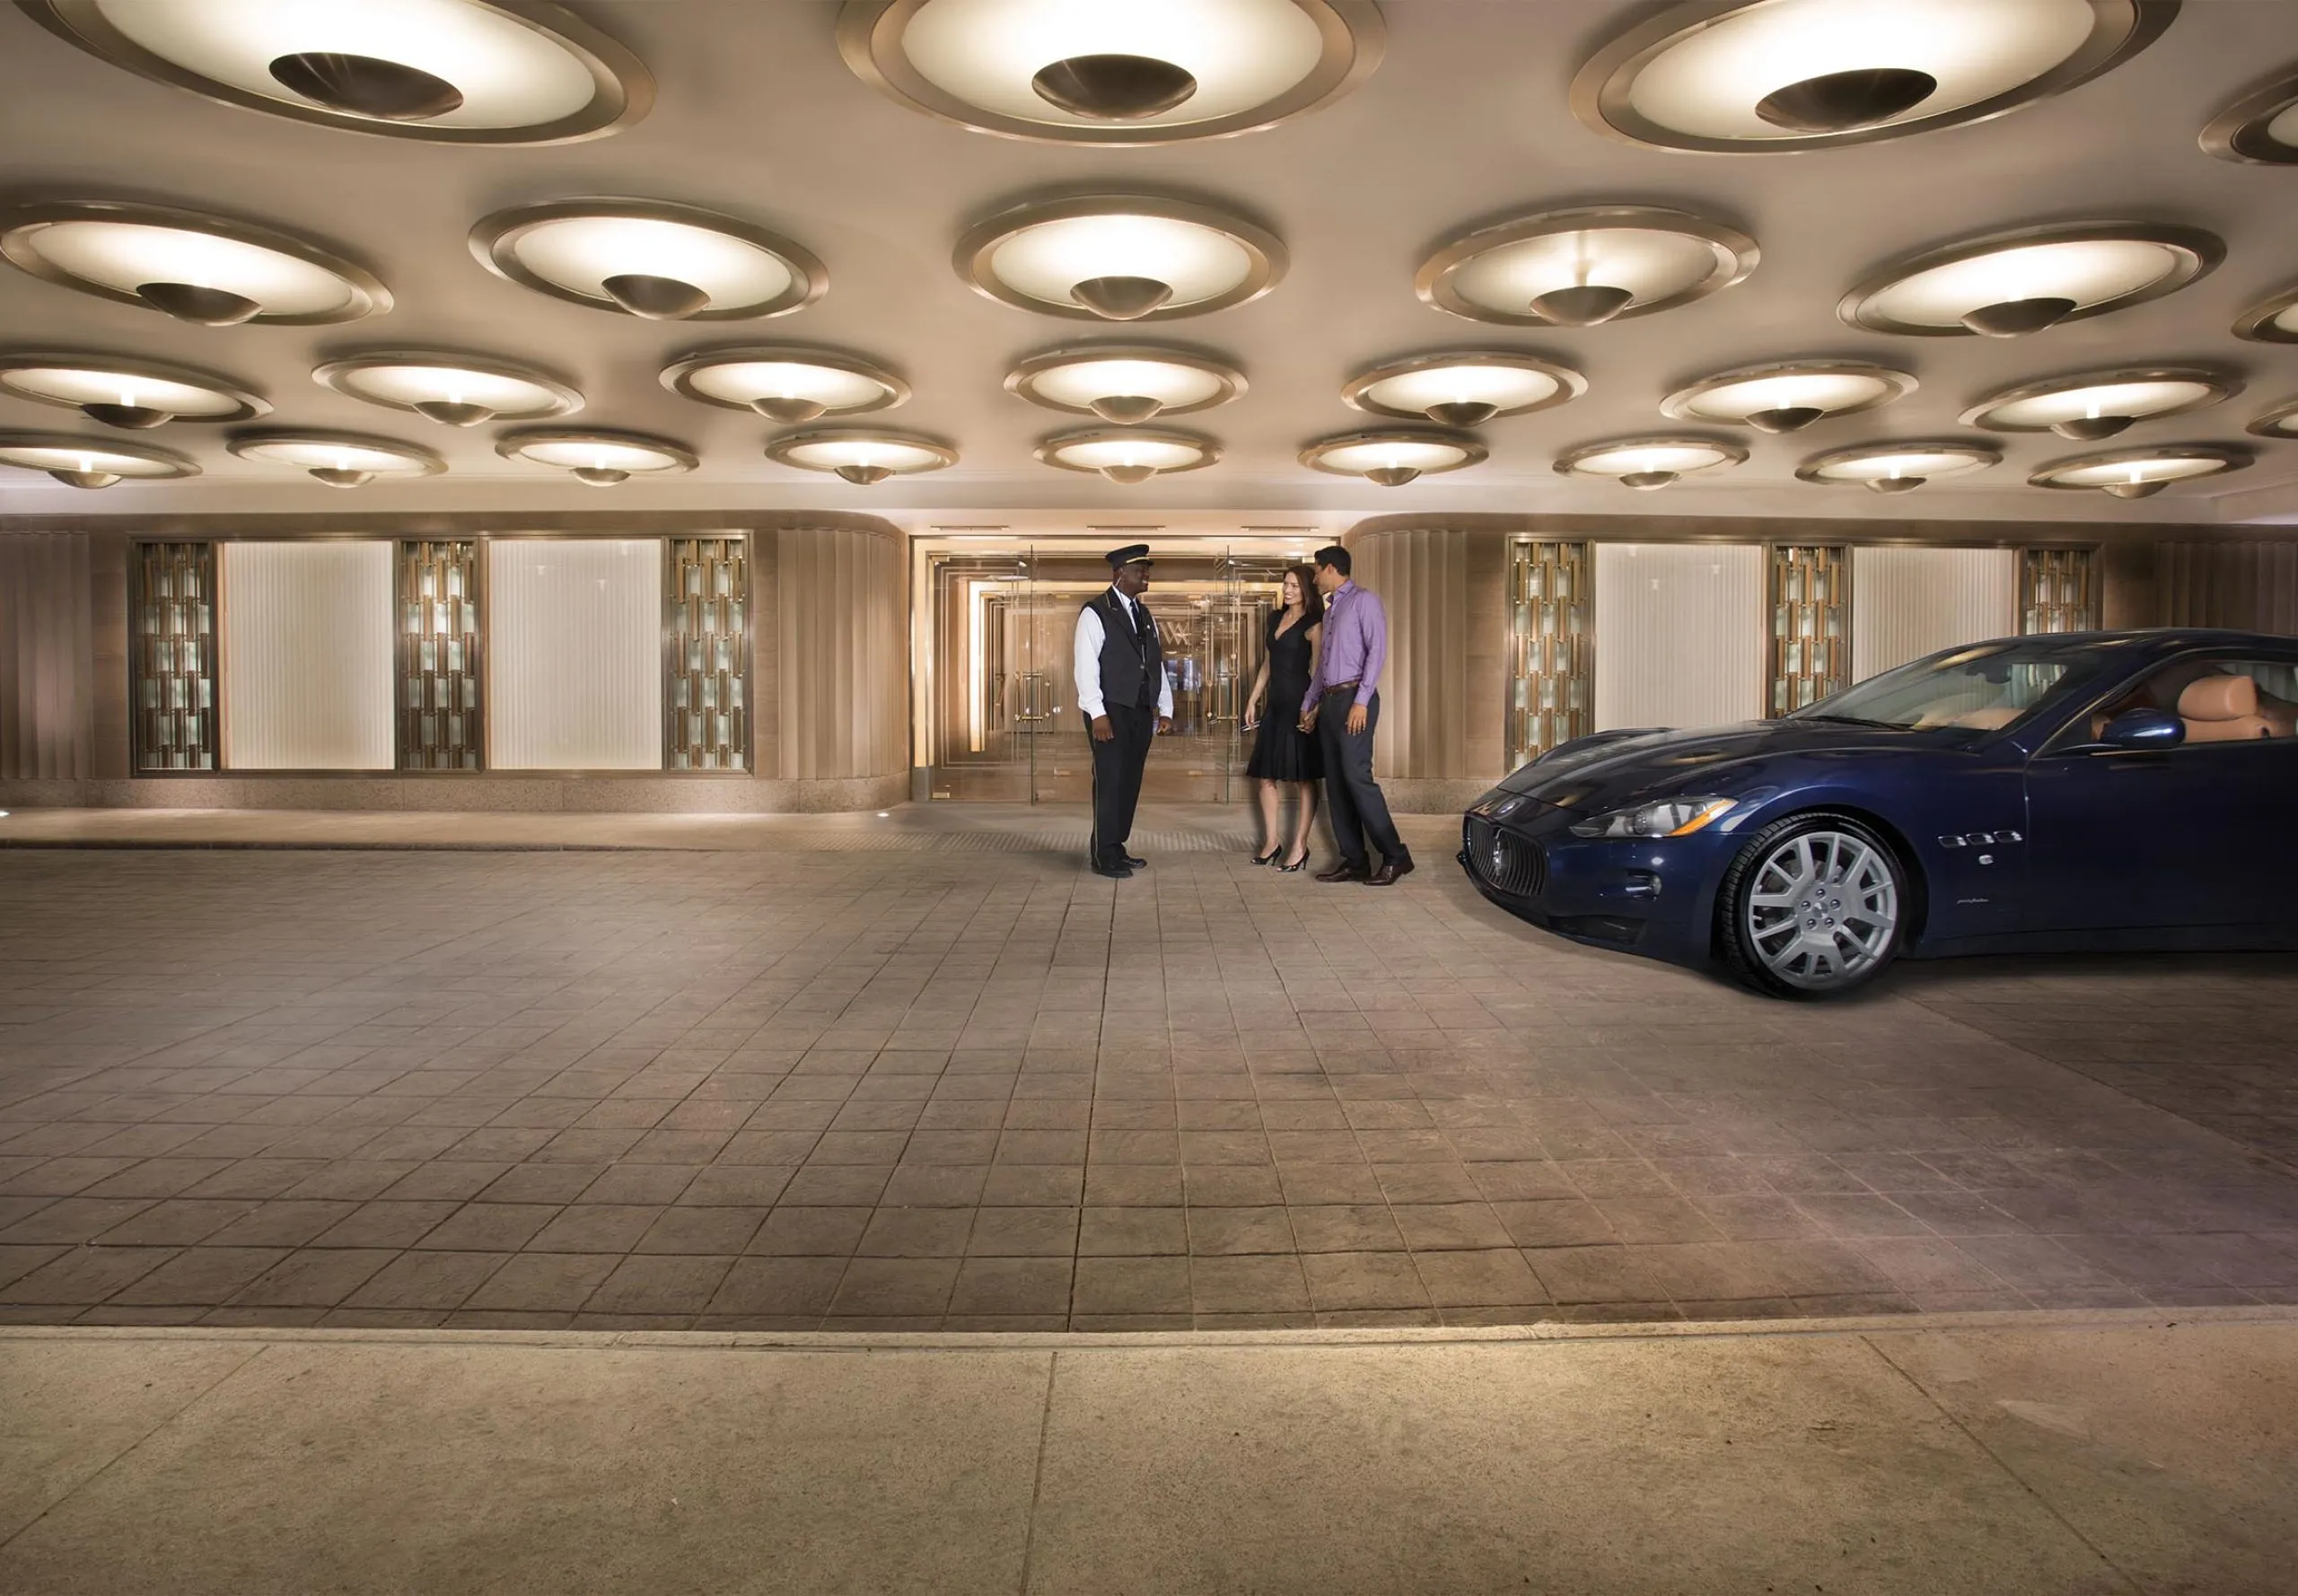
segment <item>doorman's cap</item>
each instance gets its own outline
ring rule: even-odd
[[[1145,543],[1137,543],[1110,550],[1104,557],[1114,572],[1131,563],[1150,564],[1150,546]]]

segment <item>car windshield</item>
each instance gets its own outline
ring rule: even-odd
[[[1927,657],[1884,673],[1794,713],[1786,718],[1853,722],[1907,729],[1956,728],[1986,732],[2007,726],[2048,698],[2093,673],[2095,666],[2064,645],[2039,642],[1984,644]]]

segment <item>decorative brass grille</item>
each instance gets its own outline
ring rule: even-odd
[[[213,545],[205,541],[136,544],[134,681],[136,768],[149,771],[210,771],[217,768],[215,560]]]
[[[748,570],[746,538],[739,536],[667,539],[666,636],[669,704],[665,721],[668,766],[674,770],[741,770],[747,767]]]
[[[478,770],[483,766],[482,666],[476,542],[469,540],[403,542],[399,548],[399,768],[410,771]]]
[[[1592,731],[1592,565],[1588,544],[1517,539],[1511,542],[1511,677],[1507,729],[1508,761],[1512,769],[1548,750]]]
[[[2092,552],[2088,549],[2024,548],[2020,551],[2020,629],[2022,636],[2095,630],[2101,623]]]
[[[1849,686],[1850,639],[1848,592],[1850,571],[1845,547],[1775,546],[1770,550],[1769,589],[1772,619],[1769,650],[1770,713],[1776,716],[1807,705]]]

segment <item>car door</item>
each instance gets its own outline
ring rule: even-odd
[[[2298,656],[2245,654],[2189,655],[2159,669],[2153,697],[2185,721],[2188,741],[2162,750],[2106,749],[2092,740],[2092,725],[2085,716],[2044,747],[2027,767],[2029,879],[2025,928],[2042,933],[2135,932],[2233,927],[2289,919],[2298,898],[2298,854],[2287,839],[2290,819],[2298,806]],[[2247,701],[2256,713],[2221,713]]]

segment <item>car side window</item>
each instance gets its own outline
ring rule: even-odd
[[[2162,667],[2092,713],[2092,732],[2095,737],[2114,716],[2132,709],[2151,708],[2177,715],[2184,725],[2184,746],[2236,742],[2287,741],[2298,737],[2298,662],[2236,657],[2187,659]]]

